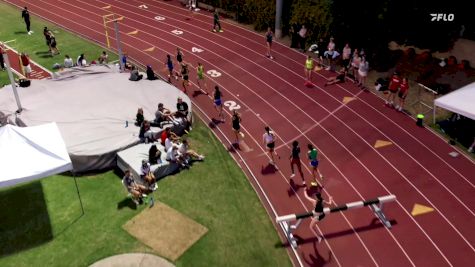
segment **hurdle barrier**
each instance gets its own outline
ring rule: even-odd
[[[373,199],[348,203],[343,205],[332,208],[326,207],[322,210],[324,214],[329,214],[337,212],[340,212],[352,209],[356,209],[364,207],[369,206],[377,218],[389,229],[391,228],[391,223],[386,217],[383,212],[383,204],[385,203],[392,202],[396,200],[396,195],[387,195]],[[321,214],[314,211],[308,211],[308,212],[297,214],[291,214],[277,217],[276,220],[277,223],[281,224],[284,229],[286,237],[293,248],[297,248],[297,243],[295,238],[292,232],[298,228],[303,219]],[[290,221],[298,221],[294,224],[291,224]]]

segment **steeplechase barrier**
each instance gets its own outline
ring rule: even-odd
[[[327,207],[323,209],[323,214],[329,214],[337,212],[342,212],[347,210],[356,209],[364,207],[369,206],[377,218],[389,229],[391,228],[391,223],[386,217],[383,212],[383,204],[395,201],[397,197],[394,195],[387,195],[373,199],[348,203],[343,205],[331,208]],[[287,238],[292,247],[296,248],[297,246],[296,238],[294,236],[292,232],[299,226],[303,219],[310,217],[317,216],[321,214],[314,211],[308,211],[304,213],[294,214],[290,214],[282,216],[278,216],[276,219],[277,223],[281,224],[284,229]],[[291,224],[292,221],[298,221],[294,224]]]

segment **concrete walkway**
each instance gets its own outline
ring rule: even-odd
[[[125,254],[122,254],[109,257],[98,261],[89,267],[174,267],[175,265],[160,257],[155,255],[150,254],[138,253],[129,253]]]

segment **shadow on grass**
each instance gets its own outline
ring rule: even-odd
[[[137,209],[137,205],[135,204],[131,198],[128,197],[124,199],[117,204],[117,209],[122,209],[126,207],[130,207],[128,208],[135,210]]]
[[[49,55],[52,53],[48,51],[38,51],[34,53],[37,55]]]
[[[51,58],[54,57],[50,54],[39,54],[38,57],[43,58]]]
[[[0,191],[0,258],[9,255],[41,245],[53,239],[51,224],[44,197],[42,186],[40,182],[33,182],[7,190]]]
[[[14,34],[18,34],[16,35],[21,34],[27,34],[27,32],[25,31],[15,31]]]

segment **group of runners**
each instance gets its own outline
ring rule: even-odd
[[[311,144],[307,144],[307,156],[311,170],[313,180],[310,184],[315,190],[313,197],[305,190],[305,197],[311,202],[316,214],[312,219],[310,226],[311,231],[317,236],[319,242],[323,238],[315,231],[316,223],[324,218],[323,208],[324,204],[329,205],[334,202],[330,196],[329,201],[325,201],[322,196],[323,185],[318,181],[317,176],[323,181],[323,176],[319,170],[318,150]],[[187,89],[190,84],[188,64],[183,61],[184,55],[180,48],[177,48],[176,60],[181,65],[181,72],[174,71],[171,55],[167,55],[166,64],[169,73],[168,79],[170,83],[172,75],[176,78],[183,77],[183,91],[187,94]],[[295,166],[301,177],[303,186],[308,187],[302,169],[302,164],[300,155],[301,151],[298,141],[293,141],[292,146],[291,153],[289,157],[291,172],[290,178],[295,177]],[[267,126],[264,128],[263,141],[270,159],[269,163],[277,169],[276,158],[280,159],[275,147],[276,139],[276,134]],[[244,137],[244,135],[241,130],[241,116],[237,110],[233,108],[232,113],[231,124],[235,139],[233,144],[238,146]],[[225,122],[225,118],[223,110],[223,95],[219,87],[216,84],[212,97],[214,106],[217,112],[217,119],[221,122]],[[206,95],[209,95],[205,78],[204,67],[199,61],[196,67],[197,83],[200,90],[203,90]],[[274,34],[270,26],[265,33],[266,49],[265,56],[270,59],[274,59],[272,52],[272,45]],[[313,60],[309,55],[306,62],[306,81],[310,83],[311,73],[314,69]],[[219,19],[219,12],[215,11],[213,17],[213,32],[223,32]]]
[[[319,164],[318,155],[318,151],[310,142],[307,146],[308,149],[307,156],[311,169],[313,181],[311,185],[314,191],[311,195],[307,190],[304,190],[304,194],[307,200],[309,200],[314,208],[315,216],[312,217],[310,225],[310,229],[316,236],[319,243],[324,238],[316,232],[316,227],[317,223],[325,218],[325,214],[323,213],[324,205],[329,205],[333,204],[333,200],[331,196],[329,196],[329,201],[325,200],[322,195],[323,185],[317,179],[317,174],[319,175],[321,182],[324,179],[318,168]],[[302,179],[303,186],[307,188],[306,183],[302,169],[302,165],[300,155],[301,151],[298,140],[292,142],[291,153],[289,157],[291,170],[290,178],[295,177],[295,171],[294,166],[296,166]],[[280,159],[280,157],[275,150],[276,134],[266,125],[263,140],[268,152],[270,159],[270,164],[276,166],[274,155]]]

